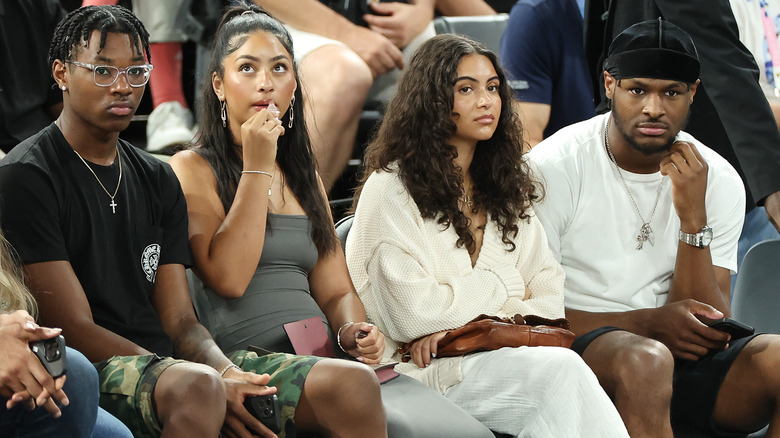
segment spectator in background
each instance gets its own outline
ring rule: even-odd
[[[583,21],[575,0],[520,0],[513,6],[501,44],[501,57],[517,99],[516,103],[522,123],[526,142],[532,147],[562,127],[592,117],[595,113],[592,90],[583,47]]]
[[[758,80],[772,109],[776,122],[780,123],[780,48],[778,42],[777,27],[776,23],[779,18],[774,7],[774,3],[769,0],[730,0],[733,12],[739,31],[740,40],[753,56],[759,69],[759,76]],[[778,68],[773,67],[778,64]]]
[[[1,0],[0,5],[0,61],[4,67],[0,73],[0,149],[6,153],[18,143],[37,132],[54,121],[62,109],[62,93],[56,88],[46,56],[55,26],[65,15],[65,11],[57,0]]]
[[[728,0],[613,0],[606,2],[593,0],[586,5],[585,28],[586,53],[595,91],[600,102],[596,112],[606,111],[602,72],[602,63],[610,41],[622,31],[635,23],[660,16],[675,23],[692,38],[697,48],[702,67],[701,82],[692,105],[687,132],[728,160],[740,175],[745,184],[747,197],[745,222],[739,243],[740,255],[754,244],[770,236],[776,236],[780,225],[780,134],[770,107],[757,80],[759,74],[755,61],[748,50],[740,43],[731,5]]]
[[[372,2],[371,6],[377,14],[364,16],[370,27],[357,26],[318,0],[279,1],[275,0],[253,0],[285,24],[292,34],[305,98],[309,101],[307,119],[320,174],[327,192],[341,175],[352,153],[360,116],[367,99],[381,103],[390,99],[395,91],[395,85],[399,72],[420,44],[435,34],[432,23],[434,11],[438,4],[435,0],[416,0],[408,3],[394,2]],[[495,12],[481,0],[461,0],[455,1],[443,1],[443,12],[455,12],[465,15],[491,14]]]
[[[777,125],[780,130],[780,71],[780,47],[778,47],[777,24],[778,15],[773,7],[778,1],[771,2],[767,0],[730,0],[731,5],[739,31],[740,40],[754,57],[759,71],[758,81],[771,108]],[[766,221],[764,208],[760,207],[746,215],[744,228],[738,250],[738,270],[746,253],[750,247],[761,241],[780,237],[776,229],[768,225]],[[730,286],[734,289],[738,275],[734,274]]]
[[[194,136],[193,127],[194,123],[193,116],[185,97],[182,84],[183,43],[189,39],[198,39],[201,29],[200,25],[190,14],[190,0],[174,0],[154,1],[132,0],[132,8],[134,13],[144,24],[150,35],[150,54],[155,59],[154,72],[151,76],[149,84],[153,103],[153,111],[149,114],[146,127],[147,138],[146,151],[168,153],[182,146],[189,144]],[[81,6],[96,5],[117,5],[120,0],[84,0]]]

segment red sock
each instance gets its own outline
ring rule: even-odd
[[[119,0],[83,0],[82,3],[82,7],[87,6],[93,6],[110,5],[114,5],[118,4]]]
[[[154,66],[150,79],[150,85],[154,108],[165,102],[174,101],[179,102],[184,108],[188,108],[183,90],[181,77],[182,75],[182,59],[183,55],[182,44],[178,42],[168,42],[164,43],[154,43],[150,44],[151,59]]]

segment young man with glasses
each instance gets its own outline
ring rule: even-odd
[[[347,362],[278,354],[259,356],[246,352],[228,360],[196,318],[190,298],[184,267],[190,264],[186,203],[177,179],[169,166],[119,138],[119,132],[127,127],[140,101],[151,72],[147,34],[140,21],[127,10],[119,6],[84,7],[70,13],[56,28],[48,57],[56,83],[63,93],[64,108],[57,121],[15,148],[0,164],[0,206],[2,225],[17,253],[39,304],[42,323],[61,328],[69,343],[95,362],[100,375],[101,405],[126,423],[136,436],[218,436],[221,428],[228,436],[275,435],[243,407],[245,397],[278,393],[281,402],[282,425],[328,433],[328,425],[339,412],[345,421],[384,420],[377,379],[369,368]]]

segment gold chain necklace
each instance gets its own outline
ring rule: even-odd
[[[637,242],[636,250],[641,250],[645,241],[649,242],[651,246],[654,246],[654,232],[650,223],[654,215],[659,202],[666,178],[662,176],[662,178],[657,190],[657,196],[651,212],[647,220],[645,220],[629,188],[613,153],[610,148],[608,136],[609,120],[607,120],[604,132],[604,138],[605,144],[610,160],[614,165],[626,191],[642,223],[639,233],[636,238]]]
[[[118,192],[121,183],[122,175],[122,167],[121,156],[117,146],[116,150],[116,154],[119,165],[119,176],[117,184],[115,189],[113,195],[108,191],[100,179],[91,167],[83,157],[74,149],[74,151],[76,154],[90,171],[93,175],[101,187],[110,198],[112,202],[109,204],[112,209],[112,213],[115,214],[115,209],[118,204],[115,203],[114,199]]]

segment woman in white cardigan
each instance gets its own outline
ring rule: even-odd
[[[546,236],[530,205],[540,192],[530,178],[522,153],[522,133],[519,121],[510,104],[512,92],[494,54],[480,44],[458,35],[439,35],[422,46],[406,69],[376,138],[366,151],[364,176],[356,197],[356,213],[346,246],[348,269],[369,317],[387,336],[384,362],[400,361],[399,346],[411,342],[412,362],[397,364],[396,369],[435,388],[493,430],[519,437],[624,437],[628,435],[619,415],[588,366],[573,351],[558,347],[531,347],[509,348],[450,358],[436,358],[437,342],[447,333],[483,313],[501,316],[534,314],[548,318],[564,317],[563,290],[564,274],[547,247]]]

